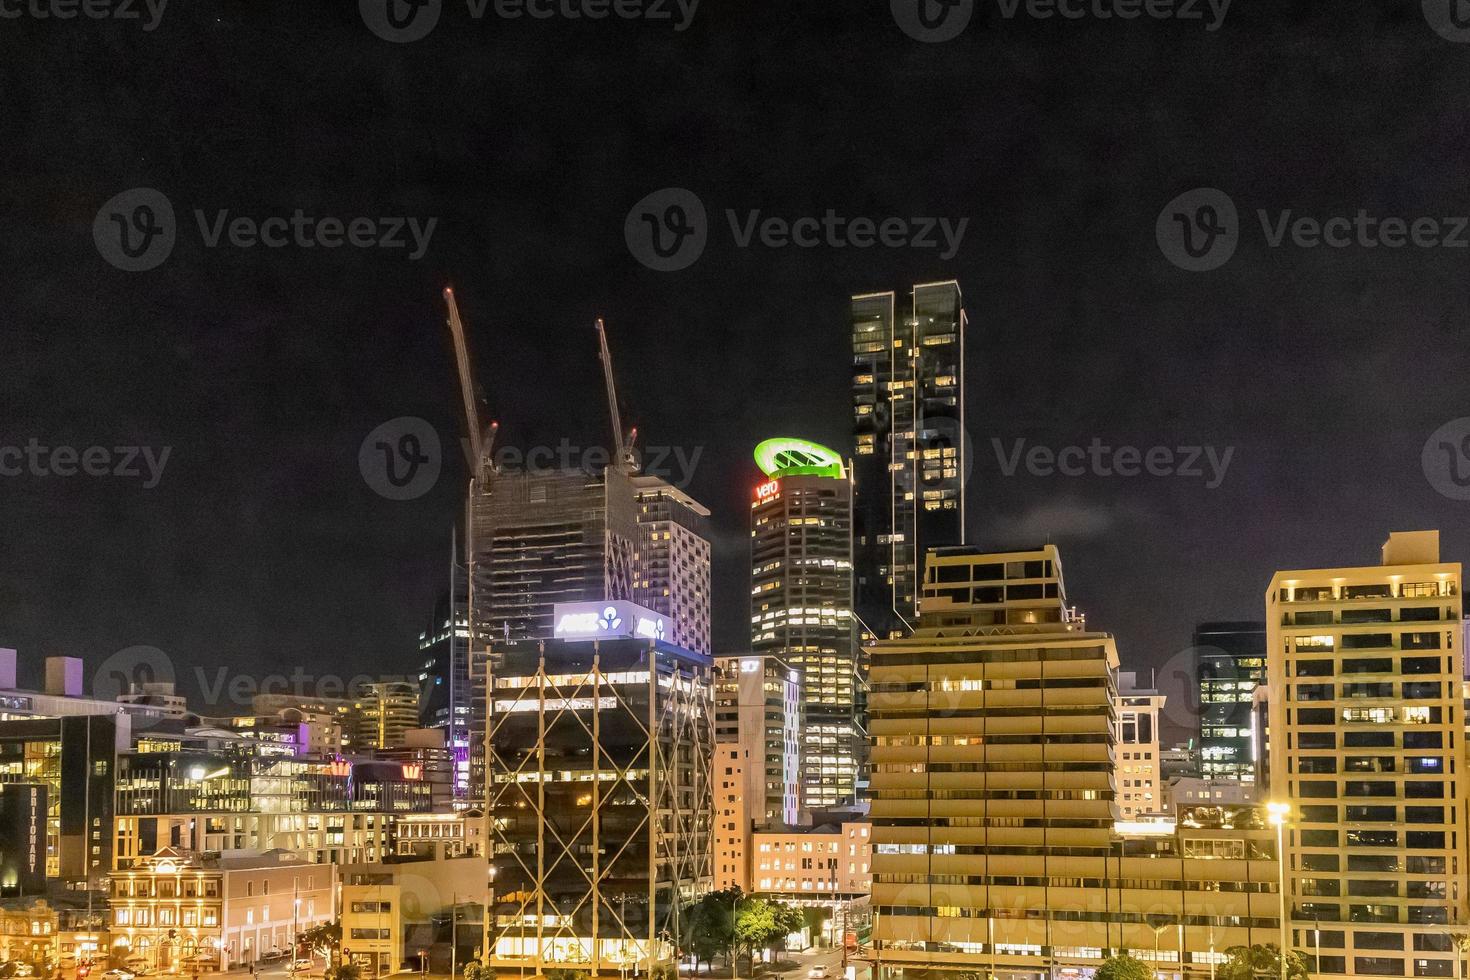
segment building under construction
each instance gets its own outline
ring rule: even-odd
[[[493,867],[489,945],[492,966],[538,972],[558,968],[645,971],[673,960],[680,908],[711,886],[713,667],[711,659],[654,638],[667,627],[664,616],[628,602],[563,605],[556,612],[560,639],[511,642],[500,647],[491,663],[488,812]]]

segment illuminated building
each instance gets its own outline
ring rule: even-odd
[[[1265,596],[1268,640],[1269,801],[1285,805],[1292,946],[1314,952],[1320,942],[1321,972],[1351,976],[1454,977],[1456,954],[1449,933],[1465,930],[1467,773],[1461,684],[1463,679],[1461,565],[1440,561],[1438,531],[1394,532],[1383,546],[1381,565],[1277,572]]]
[[[1200,768],[1205,779],[1235,779],[1253,781],[1256,766],[1251,717],[1252,696],[1256,686],[1265,681],[1266,661],[1266,626],[1258,622],[1214,622],[1199,625],[1194,634],[1195,672],[1199,682]]]
[[[562,604],[553,609],[557,638],[499,644],[490,671],[492,701],[488,741],[487,842],[493,857],[492,966],[502,971],[524,968],[529,975],[575,966],[596,973],[623,968],[645,972],[672,962],[680,907],[710,887],[712,859],[714,712],[712,659],[660,640],[670,632],[665,616],[626,601]]]
[[[697,653],[710,654],[710,589],[711,549],[708,526],[709,510],[684,492],[656,476],[634,476],[633,480],[638,508],[639,541],[632,601],[667,616],[672,630],[669,641]]]
[[[358,750],[401,748],[404,744],[407,732],[419,727],[419,704],[421,692],[415,683],[407,681],[382,681],[365,685],[356,698],[361,740]]]
[[[851,300],[856,509],[854,526],[857,613],[862,625],[875,637],[901,636],[917,619],[919,559],[930,548],[964,545],[969,442],[965,429],[964,342],[967,320],[958,283],[950,281],[917,285],[901,294],[889,291],[856,295]]]
[[[0,721],[0,784],[18,784],[42,787],[39,803],[44,809],[44,836],[41,843],[46,877],[84,887],[112,869],[111,825],[115,774],[119,747],[126,749],[130,718],[119,713]],[[0,894],[6,894],[4,881],[0,881]]]
[[[1059,553],[1050,546],[1001,554],[954,548],[930,553],[923,586],[921,622],[912,637],[877,642],[871,649],[873,943],[864,956],[890,970],[951,970],[1023,979],[1077,975],[1123,950],[1157,965],[1160,976],[1207,976],[1229,945],[1271,942],[1277,928],[1273,835],[1255,808],[1211,808],[1179,814],[1178,821],[1115,821],[1117,654],[1111,635],[1090,631],[1068,610]]]
[[[453,565],[456,582],[452,607],[449,592],[440,597],[429,629],[419,635],[419,654],[424,658],[419,680],[421,695],[418,725],[444,733],[443,745],[454,759],[454,798],[467,806],[483,787],[483,749],[485,726],[484,669],[488,654],[485,643],[472,644],[469,622],[468,584],[461,567]]]
[[[829,449],[803,440],[783,438],[765,441],[756,448],[756,459],[768,480],[756,487],[751,514],[752,564],[751,611],[751,650],[756,656],[776,656],[800,674],[805,712],[803,736],[803,805],[812,808],[830,807],[854,800],[864,748],[857,703],[858,673],[857,648],[852,607],[852,486],[840,457]]]
[[[554,635],[553,608],[557,603],[633,598],[638,537],[638,506],[632,477],[614,465],[594,475],[580,470],[519,472],[490,469],[471,497],[472,616],[477,632],[495,645],[504,640],[549,639]]]
[[[846,933],[852,918],[850,911],[854,903],[866,903],[871,887],[871,827],[866,823],[845,821],[838,823],[825,823],[811,827],[773,829],[755,832],[752,841],[752,886],[755,895],[797,905],[834,910],[836,914],[826,920],[822,942],[830,944],[838,938],[833,932]]]
[[[449,973],[455,960],[439,937],[451,927],[458,940],[458,963],[465,964],[476,957],[475,948],[483,948],[488,864],[482,857],[439,858],[344,866],[337,869],[342,883],[340,898],[343,954],[349,961],[363,968],[364,975],[382,977],[405,970],[416,973],[425,967],[440,975]]]
[[[1159,738],[1159,719],[1166,697],[1153,688],[1144,689],[1137,686],[1137,675],[1133,672],[1119,672],[1117,676],[1118,702],[1117,709],[1118,728],[1117,803],[1122,819],[1129,820],[1144,814],[1163,812],[1164,806],[1161,773],[1161,748]]]
[[[273,952],[290,952],[294,934],[333,919],[333,867],[317,865],[287,851],[204,855],[167,847],[110,876],[112,955],[133,969],[172,973],[239,968]]]

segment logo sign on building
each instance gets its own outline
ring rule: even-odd
[[[756,503],[763,503],[774,498],[779,494],[780,488],[780,480],[771,480],[756,487],[755,494]]]
[[[599,602],[558,603],[553,606],[554,638],[566,640],[643,639],[664,640],[669,638],[670,630],[665,616],[625,600],[608,600]]]
[[[43,894],[46,887],[46,824],[48,805],[47,788],[42,784],[16,783],[0,786],[0,893],[7,896]]]

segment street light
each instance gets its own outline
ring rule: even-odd
[[[1288,980],[1288,911],[1287,907],[1286,872],[1287,857],[1285,846],[1285,826],[1291,810],[1290,804],[1285,802],[1268,802],[1267,807],[1269,821],[1277,830],[1277,855],[1279,874],[1279,917],[1280,933],[1279,952],[1281,980]]]

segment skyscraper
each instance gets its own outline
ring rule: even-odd
[[[1438,531],[1391,533],[1380,565],[1277,572],[1264,596],[1268,637],[1269,794],[1282,812],[1293,948],[1322,948],[1316,973],[1358,976],[1450,977],[1456,974],[1451,932],[1465,929],[1466,868],[1463,820],[1470,802],[1464,720],[1461,565],[1440,561]]]
[[[483,772],[483,745],[485,729],[485,699],[483,695],[484,659],[488,656],[486,643],[472,643],[469,625],[468,583],[462,567],[456,566],[453,600],[447,591],[437,602],[429,627],[419,636],[419,651],[423,660],[419,680],[421,692],[419,726],[444,732],[444,745],[453,759],[454,794],[457,801],[471,800],[482,784],[472,777],[475,770]]]
[[[918,619],[919,560],[927,549],[965,543],[965,490],[969,464],[964,401],[964,337],[967,322],[957,281],[918,284],[904,293],[882,292],[857,295],[850,300],[854,365],[852,388],[855,440],[854,480],[857,499],[854,527],[857,614],[866,630],[880,639],[904,634]]]
[[[1196,628],[1193,645],[1200,700],[1199,708],[1201,773],[1205,779],[1232,779],[1254,781],[1256,751],[1252,736],[1251,707],[1254,688],[1265,681],[1266,661],[1266,626],[1259,622],[1215,622],[1201,624]]]
[[[633,601],[668,617],[672,628],[671,643],[698,653],[710,654],[710,590],[711,548],[708,529],[709,510],[684,492],[657,476],[634,476],[639,534]]]
[[[865,736],[857,712],[858,667],[852,603],[852,486],[841,457],[830,449],[801,439],[769,439],[756,448],[756,461],[769,479],[756,488],[752,505],[752,577],[751,642],[754,655],[777,657],[799,672],[804,693],[803,778],[805,803],[812,807],[833,806],[854,798]]]
[[[494,643],[506,640],[550,638],[553,634],[553,608],[556,603],[632,599],[639,534],[633,479],[620,467],[609,466],[594,475],[579,469],[551,471],[512,471],[486,468],[485,480],[477,484],[471,500],[472,607],[476,633]]]

